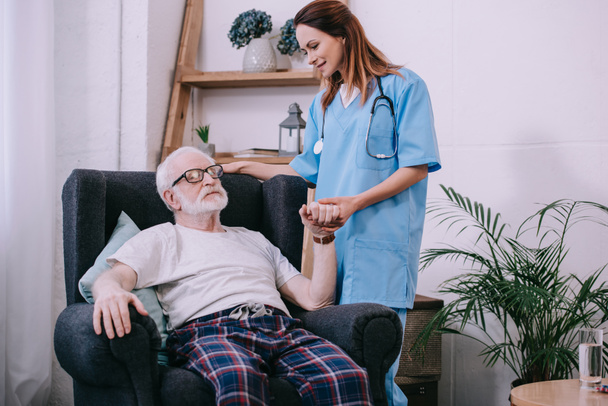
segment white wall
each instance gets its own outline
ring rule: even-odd
[[[94,168],[108,170],[155,170],[159,160],[185,4],[185,0],[128,0],[85,1],[77,0],[55,0],[56,115],[57,147],[57,197],[61,196],[61,187],[74,168]],[[72,404],[72,386],[70,377],[55,362],[53,372],[53,388],[50,401],[52,405]],[[57,259],[54,289],[54,314],[58,314],[65,306],[62,245],[59,237],[56,255]],[[61,236],[61,202],[57,201],[57,235]]]
[[[535,209],[535,203],[567,198],[608,203],[608,192],[604,181],[608,174],[608,3],[602,0],[536,0],[532,1],[444,0],[349,0],[352,9],[359,18],[373,42],[395,62],[404,64],[425,78],[431,93],[444,169],[430,177],[430,198],[442,196],[437,184],[442,183],[501,212],[506,220],[517,225]],[[154,169],[160,152],[185,0],[166,2],[161,0],[97,1],[56,0],[57,190],[74,167],[88,167],[108,169]],[[249,147],[278,148],[278,125],[287,115],[287,106],[296,101],[305,113],[317,89],[297,87],[195,91],[183,142],[192,144],[191,124],[211,124],[211,139],[219,151],[234,151]],[[471,341],[444,336],[443,375],[440,385],[440,405],[507,404],[511,374],[504,367],[484,368]],[[198,68],[207,71],[240,69],[244,50],[233,49],[226,35],[237,13],[254,7],[268,12],[273,17],[274,34],[307,0],[232,0],[229,9],[222,0],[206,0]],[[583,274],[608,261],[608,231],[592,228],[572,250],[569,270]],[[438,266],[420,274],[419,293],[435,296],[438,283],[457,273],[456,266]],[[69,380],[57,367],[52,402],[65,405],[71,398]],[[428,221],[422,245],[430,248],[449,237]],[[56,264],[56,314],[64,307],[61,263]],[[280,67],[305,67],[304,61],[280,57]]]

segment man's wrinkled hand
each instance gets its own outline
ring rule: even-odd
[[[96,298],[94,306],[93,319],[94,330],[98,335],[102,334],[104,328],[109,339],[113,339],[115,336],[122,337],[126,334],[129,334],[131,330],[131,324],[129,312],[129,305],[134,306],[137,311],[146,317],[148,314],[144,307],[143,303],[133,293],[120,289],[108,289]]]

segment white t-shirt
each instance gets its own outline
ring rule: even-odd
[[[359,88],[358,87],[354,87],[352,93],[350,93],[349,95],[347,86],[344,84],[342,84],[339,90],[343,107],[346,108],[352,103],[361,92]]]
[[[273,245],[260,233],[238,227],[224,227],[225,233],[205,232],[169,223],[165,223],[144,230],[128,241],[106,261],[111,265],[119,261],[133,268],[138,277],[135,289],[155,286],[159,301],[168,319],[168,327],[171,331],[191,320],[245,303],[259,303],[272,306],[288,313],[277,289],[299,273],[280,252],[278,248]]]

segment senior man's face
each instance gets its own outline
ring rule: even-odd
[[[202,181],[197,183],[189,183],[184,180],[175,185],[174,191],[181,205],[181,211],[188,214],[195,215],[204,214],[210,212],[223,210],[227,205],[228,201],[227,194],[219,179],[212,178],[208,173],[204,173]],[[212,163],[199,154],[191,153],[193,154],[185,154],[177,165],[176,173],[182,173],[190,169],[204,169],[212,165]]]

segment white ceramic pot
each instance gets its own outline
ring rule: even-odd
[[[205,153],[211,157],[215,157],[215,145],[216,144],[199,142],[198,147],[201,151]]]
[[[275,51],[269,39],[256,38],[251,40],[246,49],[243,61],[243,72],[247,73],[268,72],[275,72],[277,67]]]

